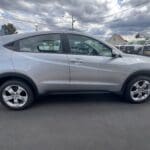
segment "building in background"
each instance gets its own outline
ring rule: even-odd
[[[109,41],[108,42],[114,45],[124,45],[128,43],[128,41],[124,39],[121,35],[117,34],[113,34],[111,38],[107,40]]]

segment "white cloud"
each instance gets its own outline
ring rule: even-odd
[[[34,3],[28,2],[24,0],[19,0],[18,3],[24,7],[31,9],[34,9],[35,5]]]
[[[67,0],[69,1],[63,0],[54,0],[56,1],[48,0],[32,0],[28,1],[22,0],[14,0],[13,3],[8,0],[0,0],[0,17],[3,17],[11,22],[15,24],[20,32],[27,32],[35,30],[35,23],[38,23],[39,30],[43,30],[64,29],[71,28],[71,15],[73,14],[76,21],[74,25],[76,29],[86,32],[94,34],[103,34],[104,36],[108,36],[114,33],[120,33],[125,35],[132,34],[146,30],[148,30],[150,25],[150,12],[149,14],[150,3],[142,6],[144,7],[138,7],[134,9],[130,9],[140,3],[142,2],[138,0],[124,0],[121,6],[118,4],[118,0]],[[15,21],[17,19],[22,20],[26,20],[22,23]],[[0,24],[8,22],[5,19],[3,23],[1,20]],[[117,19],[116,23],[113,21]]]

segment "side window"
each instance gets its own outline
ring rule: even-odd
[[[52,34],[48,35],[40,35],[36,36],[23,39],[19,41],[19,47],[20,51],[25,52],[35,52],[52,53],[62,53],[62,48],[60,36],[59,34]]]
[[[12,42],[5,45],[3,46],[5,47],[12,50],[17,51],[18,46],[18,42],[16,41],[14,42]]]
[[[69,42],[70,46],[71,53],[74,54],[81,55],[85,55],[102,56],[110,56],[108,57],[112,56],[112,52],[111,48],[110,48],[102,43],[98,41],[88,37],[77,35],[68,35]]]

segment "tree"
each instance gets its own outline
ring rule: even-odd
[[[140,38],[141,37],[140,33],[137,33],[135,36],[135,38]]]
[[[13,24],[10,23],[2,25],[1,29],[5,35],[16,34],[17,32],[15,31],[17,31],[15,26]]]

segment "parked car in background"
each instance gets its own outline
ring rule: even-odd
[[[117,48],[123,52],[129,54],[140,54],[140,53],[142,50],[143,46],[141,45],[117,45],[116,48]]]
[[[3,105],[14,110],[20,110],[29,107],[36,99],[37,95],[57,93],[75,93],[96,92],[103,91],[112,92],[123,95],[129,101],[133,103],[141,103],[150,99],[150,58],[142,56],[129,55],[122,52],[109,44],[91,36],[75,32],[37,32],[35,33],[19,34],[0,37],[0,99]],[[133,47],[129,47],[126,49],[133,49]]]
[[[140,54],[144,55],[145,56],[150,56],[150,45],[144,45],[142,49]]]
[[[123,52],[125,52],[125,46],[123,45],[116,45],[115,47]]]

